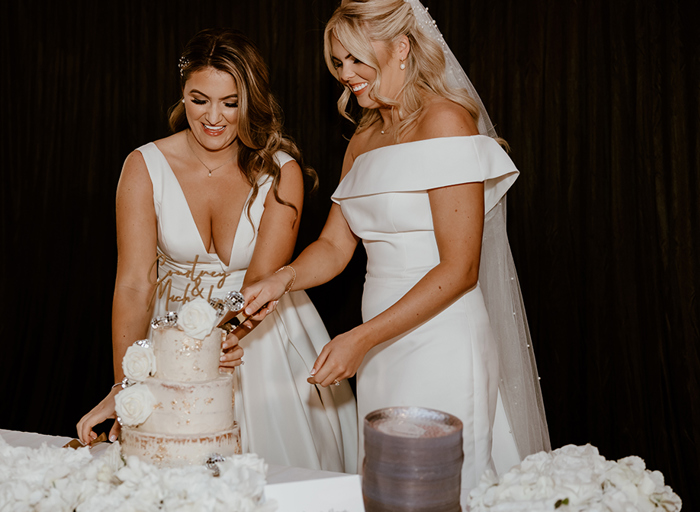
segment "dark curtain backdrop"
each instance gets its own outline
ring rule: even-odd
[[[649,468],[661,470],[685,502],[684,510],[697,510],[700,449],[699,266],[698,262],[700,109],[699,40],[693,0],[426,0],[431,12],[473,81],[522,174],[508,197],[509,232],[532,331],[553,446],[592,443],[610,460],[633,454],[643,457]],[[242,29],[257,42],[271,69],[272,85],[285,111],[287,128],[321,176],[320,190],[307,198],[298,248],[317,237],[328,210],[351,126],[342,122],[334,107],[340,90],[322,61],[322,29],[337,0],[124,1],[22,2],[11,0],[0,7],[2,134],[0,303],[1,309],[0,428],[74,436],[74,424],[112,385],[110,326],[111,297],[116,266],[114,196],[122,162],[134,147],[167,135],[166,111],[179,97],[176,63],[185,42],[200,28],[227,25]],[[364,264],[361,250],[345,273],[333,282],[310,292],[332,335],[358,323]]]

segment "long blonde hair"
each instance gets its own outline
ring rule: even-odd
[[[413,14],[411,4],[402,0],[343,0],[326,25],[324,36],[324,56],[330,72],[338,79],[338,73],[332,61],[332,37],[336,38],[353,56],[376,71],[376,78],[368,91],[371,97],[384,107],[392,107],[398,115],[397,128],[397,140],[420,115],[424,107],[423,93],[431,92],[455,102],[467,110],[477,124],[479,116],[479,109],[476,103],[465,90],[450,87],[447,82],[444,52],[440,45],[422,30]],[[400,36],[407,36],[410,43],[410,51],[407,58],[404,84],[399,94],[401,101],[381,96],[378,92],[382,77],[378,59],[371,42],[380,42],[393,49]],[[364,108],[357,126],[357,131],[361,132],[378,120],[380,116],[378,109]],[[337,102],[340,114],[355,122],[346,109],[352,93],[347,87]]]
[[[188,42],[180,60],[181,87],[183,91],[186,82],[194,72],[207,68],[212,68],[232,75],[238,90],[238,129],[239,145],[237,163],[253,189],[246,213],[250,219],[250,209],[259,191],[258,179],[265,173],[273,178],[272,188],[275,199],[280,203],[297,210],[295,206],[281,199],[278,193],[281,170],[274,157],[277,151],[284,151],[297,161],[305,175],[311,179],[314,189],[317,184],[317,175],[313,169],[304,165],[301,153],[294,141],[284,133],[282,111],[270,89],[268,69],[257,48],[249,38],[239,31],[224,28],[220,29],[206,29],[198,33]],[[182,101],[178,101],[169,110],[169,123],[172,131],[177,132],[189,127]]]

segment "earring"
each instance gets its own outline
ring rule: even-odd
[[[181,101],[184,105],[185,102],[184,97]]]
[[[400,68],[401,70],[405,70],[406,66],[404,62],[403,61],[402,59],[401,61]]]

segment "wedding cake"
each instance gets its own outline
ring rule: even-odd
[[[227,457],[240,452],[240,436],[233,412],[233,375],[219,372],[219,360],[225,331],[215,327],[221,314],[205,299],[196,299],[183,305],[177,313],[172,312],[152,322],[152,335],[150,340],[139,340],[129,347],[123,360],[123,367],[126,377],[123,390],[115,396],[116,410],[122,429],[120,441],[124,457],[135,455],[140,459],[162,467],[171,467],[192,464],[204,464],[211,458]]]

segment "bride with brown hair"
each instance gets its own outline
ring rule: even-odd
[[[519,173],[503,148],[469,80],[443,40],[430,15],[418,0],[344,0],[325,28],[325,58],[330,71],[345,88],[337,106],[343,116],[353,96],[363,111],[346,151],[340,184],[332,196],[334,203],[322,233],[296,260],[270,277],[243,290],[249,312],[284,295],[286,289],[301,290],[324,283],[342,272],[361,239],[368,257],[362,308],[364,323],[334,338],[322,351],[311,372],[309,383],[333,387],[357,373],[358,420],[376,409],[395,406],[418,406],[441,410],[459,417],[463,423],[462,501],[485,469],[507,470],[527,455],[550,447],[531,343],[505,229],[505,195]]]
[[[304,195],[303,173],[316,175],[303,166],[299,148],[283,132],[280,109],[270,90],[267,68],[254,44],[242,33],[225,28],[201,31],[189,41],[179,62],[182,97],[171,111],[170,122],[174,134],[140,147],[126,158],[118,186],[116,198],[118,263],[113,306],[112,333],[115,383],[124,378],[121,362],[129,345],[148,336],[150,320],[196,297],[222,297],[268,275],[290,260],[295,245]],[[307,294],[294,292],[283,297],[272,314],[274,318],[253,331],[240,327],[227,337],[220,366],[235,370],[235,418],[240,427],[243,452],[252,451],[274,464],[338,471],[355,472],[357,443],[355,401],[349,385],[333,390],[307,386],[306,377],[323,345],[330,340],[324,326]],[[86,444],[96,437],[93,427],[108,418],[116,418],[114,398],[119,385],[77,425],[80,438]],[[120,426],[116,421],[109,438],[115,440]]]

